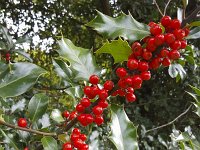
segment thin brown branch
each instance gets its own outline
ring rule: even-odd
[[[200,11],[200,6],[198,6],[193,12],[182,21],[181,26],[182,27],[183,27],[188,23],[190,23],[193,19],[197,19],[198,17],[198,15]]]
[[[172,1],[170,0],[168,0],[168,1],[164,9],[164,12],[163,14],[165,17],[166,13],[166,12],[170,2]]]
[[[153,2],[156,6],[159,12],[163,17],[164,15],[161,10],[159,6],[158,5],[156,0],[153,0]]]
[[[0,125],[3,125],[14,129],[19,130],[25,131],[36,134],[48,136],[57,136],[57,134],[55,133],[42,132],[37,130],[34,130],[29,128],[25,128],[13,125],[6,122],[2,120],[0,120]]]
[[[167,123],[157,127],[147,130],[146,133],[159,129],[170,125],[172,124],[184,115],[189,111],[192,106],[192,103],[187,109],[173,120]]]

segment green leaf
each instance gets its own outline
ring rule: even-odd
[[[199,97],[200,95],[200,89],[197,88],[193,86],[189,85],[195,92]]]
[[[101,34],[106,37],[113,39],[120,36],[131,41],[139,40],[149,35],[150,35],[149,28],[148,26],[135,20],[131,15],[132,14],[127,15],[123,13],[118,17],[117,18],[113,18],[109,16],[105,15],[98,11],[97,12],[97,17],[87,24],[85,25],[92,27],[96,30]]]
[[[171,64],[169,67],[168,72],[171,77],[174,78],[179,74],[182,80],[183,79],[184,79],[186,75],[186,73],[182,66],[179,64]]]
[[[131,121],[128,118],[123,108],[113,104],[111,107],[112,118],[111,125],[111,134],[110,139],[113,143],[116,146],[117,150],[137,150],[139,149],[137,139],[137,127],[135,127]]]
[[[171,78],[175,78],[178,74],[178,72],[173,64],[171,64],[168,69],[168,72],[171,77]]]
[[[193,103],[193,104],[195,107],[196,108],[195,112],[200,118],[200,102],[196,102],[198,103]]]
[[[49,102],[48,95],[47,97],[44,93],[41,93],[34,95],[31,99],[28,105],[29,118],[30,118],[32,122],[34,122],[41,118],[42,118],[43,114],[46,112],[48,105],[48,100]]]
[[[58,150],[58,148],[57,141],[52,137],[46,136],[41,139],[41,140],[44,150]]]
[[[185,38],[187,39],[196,39],[200,38],[200,27],[199,26],[190,31],[189,35]]]
[[[50,115],[51,119],[52,119],[58,123],[60,123],[64,121],[64,118],[63,118],[61,113],[59,109],[54,109],[53,111],[52,109],[51,116]]]
[[[0,33],[2,33],[4,39],[6,40],[7,44],[8,48],[7,46],[8,50],[10,50],[14,48],[14,43],[12,37],[9,35],[8,30],[7,28],[1,25],[0,26]]]
[[[131,47],[129,45],[127,41],[123,41],[120,37],[118,40],[113,40],[111,43],[108,41],[99,49],[96,51],[97,54],[102,53],[108,53],[112,55],[114,59],[114,63],[118,63],[128,60],[129,55],[132,53]]]
[[[188,25],[191,27],[197,26],[200,26],[200,21],[195,21],[191,23]]]
[[[11,136],[10,134],[10,136],[5,133],[1,128],[0,130],[2,134],[5,138],[7,144],[8,143],[11,147],[12,145],[12,148],[16,149],[14,150],[19,150],[19,149],[16,143]]]
[[[15,48],[15,52],[19,54],[28,60],[29,62],[33,62],[32,58],[29,56],[31,55],[25,52],[21,49],[17,49],[17,51]]]
[[[0,97],[6,98],[7,97],[14,97],[20,95],[24,93],[28,90],[33,86],[40,75],[45,72],[45,70],[34,64],[29,63],[25,62],[18,62],[20,63],[16,63],[10,64],[11,72],[8,67],[5,71],[0,74]]]
[[[62,38],[61,41],[58,42],[60,47],[60,50],[58,51],[61,57],[68,60],[70,62],[72,70],[74,71],[76,81],[77,80],[88,80],[91,75],[94,74],[99,74],[99,70],[97,66],[94,58],[90,50],[79,47],[77,47],[68,39],[66,39]]]

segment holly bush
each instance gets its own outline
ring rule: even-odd
[[[185,22],[189,18],[180,17],[183,21],[171,17],[161,12],[163,16],[158,23],[151,22],[147,25],[136,20],[129,14],[122,14],[114,18],[106,15],[98,11],[96,17],[85,25],[91,27],[101,35],[108,39],[97,50],[82,48],[77,46],[71,41],[63,36],[57,39],[58,46],[57,50],[53,53],[36,50],[24,51],[20,48],[20,44],[23,43],[23,39],[13,40],[7,29],[1,25],[1,35],[0,86],[0,134],[1,149],[14,149],[18,150],[22,149],[69,150],[75,149],[82,150],[110,149],[125,150],[150,149],[154,147],[162,149],[191,149],[198,150],[200,146],[198,139],[192,132],[191,126],[184,126],[184,133],[174,127],[170,135],[170,140],[163,140],[161,135],[157,136],[160,145],[149,145],[150,141],[154,140],[150,132],[157,134],[157,130],[173,125],[178,120],[179,120],[191,110],[195,111],[191,115],[196,117],[200,115],[200,101],[199,78],[195,79],[191,83],[187,83],[187,79],[194,71],[198,76],[199,70],[199,53],[193,44],[200,36],[199,25],[200,27],[200,21],[190,22]],[[145,99],[151,99],[151,95],[157,95],[156,91],[163,91],[158,97],[169,98],[177,98],[175,94],[176,90],[182,90],[184,100],[188,97],[193,97],[195,100],[184,103],[185,109],[175,118],[168,118],[171,120],[155,127],[149,123],[149,126],[144,126],[145,122],[149,122],[152,116],[147,120],[143,120],[144,116],[138,114],[141,111],[149,111],[149,106],[138,108],[138,105],[144,105],[137,101],[145,102]],[[162,115],[162,108],[166,107],[164,99],[162,105],[154,108],[155,113]],[[188,91],[184,91],[180,86],[191,87]],[[151,85],[158,85],[151,93]],[[172,84],[175,86],[173,90],[167,91]],[[179,109],[175,102],[173,102],[177,109]],[[156,80],[164,80],[160,83]],[[136,109],[128,109],[129,106]],[[172,82],[176,82],[177,86]]]

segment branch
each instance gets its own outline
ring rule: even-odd
[[[189,23],[194,19],[198,18],[198,14],[200,11],[200,6],[198,6],[191,14],[182,21],[181,26],[182,27],[183,27],[188,23]]]
[[[164,15],[161,10],[159,6],[158,5],[156,0],[153,0],[153,4],[154,2],[159,12],[163,17]]]
[[[163,13],[164,17],[166,15],[166,11],[170,2],[172,1],[170,0],[168,0],[168,1],[164,9],[164,15]]]
[[[172,124],[184,115],[189,111],[192,106],[192,103],[187,109],[173,120],[172,121],[157,127],[147,130],[146,133],[159,129],[167,126]]]
[[[0,125],[2,125],[15,129],[25,131],[36,134],[48,136],[57,136],[57,134],[55,133],[51,133],[43,132],[35,130],[29,128],[25,128],[17,126],[7,123],[2,120],[0,120]]]

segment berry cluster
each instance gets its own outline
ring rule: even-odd
[[[89,148],[89,147],[85,142],[87,138],[86,135],[81,133],[80,130],[81,129],[75,128],[74,128],[70,137],[71,142],[67,142],[63,144],[63,150],[73,150],[73,148],[77,148],[77,150],[88,150]]]
[[[131,47],[132,49],[132,53],[129,57],[127,64],[127,69],[122,67],[117,69],[116,73],[119,78],[118,85],[119,88],[111,95],[115,96],[117,95],[121,96],[125,96],[128,102],[135,102],[136,98],[133,90],[140,89],[144,80],[149,80],[151,77],[150,69],[158,69],[161,65],[165,67],[169,66],[172,62],[180,58],[180,50],[185,48],[187,46],[187,42],[183,39],[190,33],[188,28],[181,29],[181,24],[179,20],[175,19],[172,20],[169,16],[164,16],[160,21],[160,25],[153,22],[149,23],[150,28],[151,36],[145,37],[142,41],[138,42],[134,42]]]

